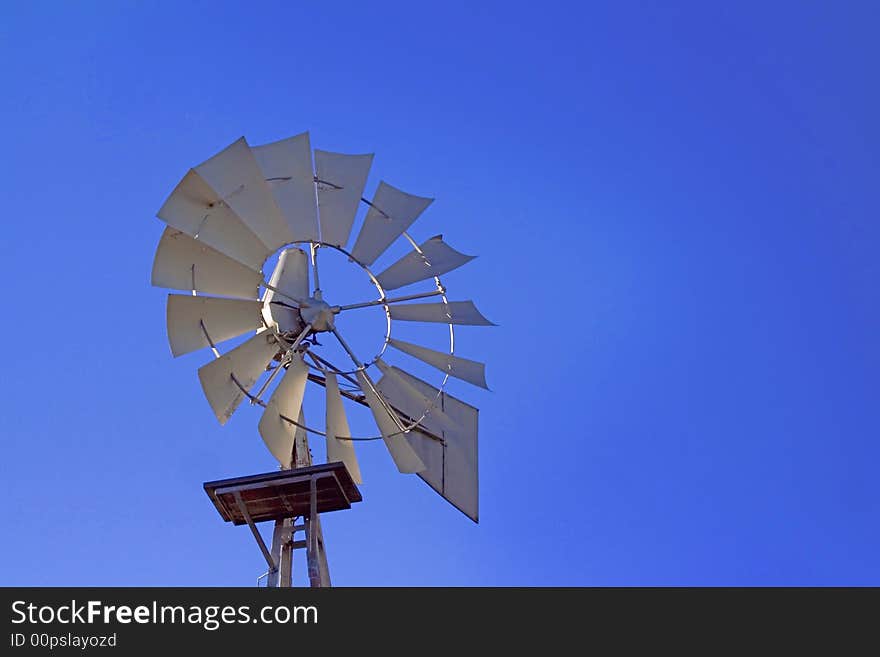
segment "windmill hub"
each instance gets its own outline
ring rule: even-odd
[[[333,330],[335,315],[331,306],[321,299],[311,297],[307,299],[307,306],[300,309],[300,313],[302,318],[306,323],[311,324],[314,332],[324,332]]]

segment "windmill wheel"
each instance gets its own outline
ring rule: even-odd
[[[437,236],[418,244],[406,231],[433,201],[380,182],[371,201],[362,197],[374,156],[312,151],[308,132],[283,140],[251,148],[244,137],[188,172],[159,210],[158,218],[168,224],[158,245],[152,272],[152,285],[189,292],[167,296],[167,332],[173,356],[210,348],[216,357],[197,371],[205,394],[218,421],[223,425],[246,398],[263,409],[258,432],[283,469],[295,465],[294,454],[306,444],[306,431],[326,438],[328,462],[342,461],[357,484],[363,481],[353,445],[356,441],[382,440],[400,472],[415,473],[471,518],[477,520],[477,410],[443,391],[450,375],[486,389],[484,364],[454,355],[454,328],[459,325],[492,325],[470,301],[449,301],[440,276],[474,259],[455,250]],[[376,288],[376,298],[342,303],[346,290],[324,291],[320,284],[321,253],[341,252]],[[385,335],[376,355],[357,354],[336,324],[339,318],[368,307],[381,307],[385,314]],[[391,337],[393,321],[448,324],[450,339],[446,353]],[[442,382],[436,388],[384,360],[388,348],[441,370]],[[343,400],[368,406],[379,430],[376,436],[351,436]],[[301,409],[307,383],[324,387],[326,414],[321,426],[307,425]],[[405,239],[412,250],[376,275],[370,267],[398,239]],[[348,362],[334,362],[321,352],[324,339],[338,342]],[[359,203],[369,206],[351,250],[347,249]],[[253,331],[254,335],[221,355],[219,344]],[[390,292],[415,285],[431,288],[405,295]],[[276,263],[267,281],[262,269],[273,259]]]

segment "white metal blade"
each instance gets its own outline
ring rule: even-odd
[[[414,473],[421,472],[425,466],[394,421],[367,380],[363,370],[358,370],[356,374],[360,386],[365,396],[368,405],[373,415],[387,448],[400,472],[405,473]]]
[[[250,268],[195,239],[177,229],[167,226],[156,250],[152,272],[151,282],[154,286],[180,290],[195,291],[223,296],[256,299],[262,279],[260,272]]]
[[[477,309],[472,301],[410,304],[402,305],[389,305],[391,318],[403,321],[412,321],[433,322],[460,325],[472,325],[493,326],[494,324],[485,318]]]
[[[444,242],[441,236],[436,236],[420,245],[421,255],[414,250],[400,259],[378,275],[377,279],[384,289],[391,290],[449,272],[473,260],[477,256],[468,256],[456,251]]]
[[[262,303],[257,301],[169,294],[167,304],[167,331],[172,354],[176,357],[211,345],[204,332],[216,344],[262,327],[260,315]],[[205,331],[201,328],[204,322]]]
[[[173,191],[156,215],[171,226],[208,245],[228,256],[256,270],[260,270],[264,261],[271,251],[253,232],[222,200],[204,179],[194,170],[190,170]]]
[[[308,374],[308,367],[304,362],[301,354],[297,354],[293,358],[278,385],[275,389],[262,415],[258,428],[260,434],[268,449],[285,468],[290,466],[296,426],[281,418],[282,415],[292,419],[299,418]]]
[[[433,350],[425,347],[396,339],[390,339],[388,344],[400,351],[416,358],[450,375],[488,390],[485,377],[485,365],[480,362],[463,358]]]
[[[352,155],[328,152],[316,149],[314,155],[318,181],[317,189],[321,237],[323,242],[337,246],[344,247],[348,241],[354,219],[362,196],[373,158],[373,154]]]
[[[407,440],[425,464],[425,469],[417,475],[448,501],[476,522],[479,514],[478,455],[478,410],[443,391],[441,397],[443,411],[461,428],[455,431],[444,431],[428,416],[422,424],[431,432],[443,436],[443,442],[434,440],[415,430],[407,434]],[[399,370],[400,377],[427,397],[433,398],[440,391],[426,382]],[[384,396],[388,392],[390,380],[384,375],[375,385]]]
[[[421,422],[426,422],[429,418],[444,431],[455,431],[460,429],[443,411],[441,407],[441,400],[437,395],[430,397],[424,395],[401,376],[402,370],[396,367],[390,367],[379,358],[375,363],[383,374],[384,386],[381,391],[390,404],[410,417],[414,421],[422,417]]]
[[[267,321],[275,324],[284,331],[292,330],[299,325],[299,315],[297,310],[277,305],[269,305],[273,301],[279,301],[289,305],[296,305],[295,299],[305,299],[309,297],[309,264],[308,255],[299,248],[290,248],[282,252],[269,283],[273,288],[277,289],[290,297],[278,294],[272,289],[267,289],[264,295],[264,316]]]
[[[352,441],[336,439],[340,436],[351,436],[336,375],[331,372],[326,372],[326,413],[327,463],[340,461],[344,463],[355,484],[362,484],[362,477]]]
[[[270,331],[262,331],[226,354],[200,368],[198,372],[201,384],[206,397],[221,425],[226,423],[245,396],[233,380],[233,374],[246,390],[250,390],[280,349]]]
[[[359,262],[366,265],[372,264],[421,214],[433,201],[432,198],[415,196],[404,192],[382,181],[377,189],[351,255]]]
[[[309,133],[305,132],[290,138],[251,148],[264,177],[267,181],[277,204],[287,223],[294,240],[319,240],[313,164]]]
[[[273,195],[253,154],[245,139],[242,137],[222,151],[195,168],[198,173],[269,249],[273,251],[294,240],[293,235],[275,202]]]

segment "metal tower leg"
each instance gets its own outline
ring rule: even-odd
[[[317,539],[317,554],[319,565],[319,571],[321,576],[322,586],[329,587],[332,585],[330,580],[329,569],[326,552],[324,544],[323,534],[319,515],[316,519]]]
[[[293,551],[292,536],[292,531],[293,519],[287,519],[285,522],[284,542],[282,544],[282,549],[279,570],[279,586],[288,588],[292,586]]]
[[[275,569],[270,569],[267,581],[267,587],[290,587],[292,583],[292,530],[293,524],[292,519],[277,520],[274,526],[271,553],[272,558],[276,566]]]
[[[312,478],[310,484],[310,508],[301,525],[295,525],[293,517],[276,521],[274,527],[271,554],[272,559],[276,565],[275,569],[270,568],[267,581],[267,587],[291,587],[293,583],[292,573],[294,549],[304,547],[306,551],[308,579],[310,587],[327,587],[331,585],[326,551],[320,517],[317,511],[317,493],[316,480]],[[294,541],[294,534],[299,530],[305,530],[305,541]]]
[[[322,529],[319,516],[316,511],[317,505],[316,479],[312,478],[311,483],[311,496],[310,513],[305,519],[307,560],[309,581],[311,587],[330,587],[330,580]]]
[[[275,522],[271,547],[271,556],[275,566],[269,570],[266,587],[275,588],[280,586],[279,567],[282,548],[283,531],[282,533],[283,524],[283,520],[276,520]]]

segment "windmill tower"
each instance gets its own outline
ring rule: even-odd
[[[369,447],[382,440],[400,473],[415,474],[473,521],[478,521],[477,410],[444,391],[450,376],[486,389],[484,364],[454,355],[456,325],[491,326],[470,301],[450,301],[440,277],[474,259],[451,248],[439,235],[418,243],[406,232],[433,200],[408,194],[382,181],[369,201],[363,195],[374,155],[353,155],[312,150],[308,133],[252,148],[243,137],[187,173],[158,211],[158,218],[167,224],[156,251],[151,284],[184,292],[168,294],[167,331],[173,356],[209,348],[215,357],[197,371],[204,393],[219,423],[224,425],[245,400],[262,408],[258,432],[280,466],[280,471],[205,483],[206,491],[225,520],[250,527],[268,565],[268,586],[292,585],[292,550],[305,547],[311,586],[329,586],[330,578],[319,514],[347,508],[362,498],[357,486],[363,481],[353,444]],[[376,298],[349,300],[345,290],[322,290],[320,274],[321,253],[338,252],[376,288]],[[357,354],[336,323],[347,315],[369,307],[384,309],[385,334],[375,357]],[[395,321],[448,325],[448,349],[443,352],[391,336]],[[345,411],[345,403],[367,406],[379,430],[375,436],[352,436]],[[317,423],[304,418],[303,401],[308,382],[323,389],[325,417]],[[418,360],[441,371],[435,386],[390,363],[392,357]],[[410,250],[379,273],[372,272],[375,261],[401,238]],[[312,464],[309,435],[326,440],[327,464]],[[346,362],[333,362],[323,350],[328,341],[336,341]],[[272,543],[267,546],[256,526],[263,521],[275,522]],[[359,204],[368,206],[363,223],[349,248]],[[247,338],[221,355],[219,344],[250,334]],[[268,281],[263,271],[274,261]]]

